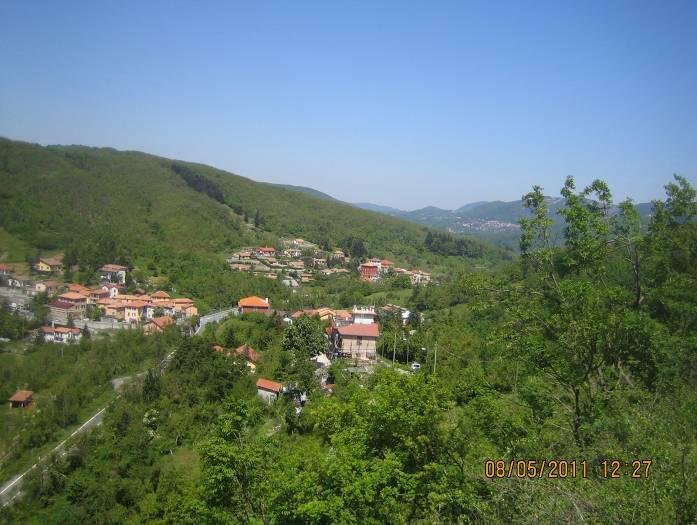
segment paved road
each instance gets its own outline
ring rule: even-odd
[[[14,477],[0,486],[0,505],[5,506],[9,504],[22,494],[21,487],[24,477],[39,466],[47,458],[55,454],[65,455],[67,452],[65,449],[67,442],[77,435],[97,426],[102,423],[105,412],[109,405],[108,404],[91,417],[59,444],[44,456],[39,456],[34,464],[22,473]],[[147,372],[142,372],[137,374],[122,377],[111,380],[112,385],[118,396],[123,386],[132,380],[137,377],[143,376]],[[164,371],[170,363],[176,352],[176,350],[168,354],[159,364],[160,369]]]
[[[39,456],[36,463],[22,473],[16,476],[1,486],[0,487],[0,503],[3,506],[10,504],[14,499],[21,495],[21,487],[23,478],[31,472],[48,457],[57,454],[65,455],[65,447],[66,443],[75,436],[96,426],[101,424],[107,407],[104,407],[90,418],[58,445],[52,449],[49,453],[44,456]]]
[[[199,318],[198,326],[196,326],[195,333],[196,335],[200,334],[207,324],[213,322],[217,322],[222,320],[232,315],[238,315],[238,308],[231,308],[229,309],[222,310],[208,314]]]

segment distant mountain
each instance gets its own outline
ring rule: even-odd
[[[465,234],[512,248],[517,247],[520,232],[519,219],[529,215],[528,210],[523,207],[522,201],[480,201],[467,204],[455,210],[448,210],[430,206],[421,209],[410,211],[400,210],[395,208],[368,203],[353,204],[354,206],[383,213],[423,225],[454,233]],[[558,210],[564,206],[564,199],[560,197],[547,197],[550,215],[555,222],[553,228],[554,233],[559,236],[563,226],[561,218],[558,214]],[[644,220],[648,220],[651,210],[651,203],[638,203],[637,208]]]
[[[402,210],[395,208],[368,203],[354,203],[353,206],[363,209],[376,212],[382,213],[393,216],[399,216],[404,213],[407,213]]]
[[[323,199],[332,201],[337,202],[342,202],[327,194],[315,189],[307,187],[283,184],[275,184],[269,183],[269,185],[273,186],[303,193]]]

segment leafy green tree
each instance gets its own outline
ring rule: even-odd
[[[149,369],[144,379],[142,393],[143,400],[146,402],[152,402],[160,398],[161,389],[160,376],[151,369]]]

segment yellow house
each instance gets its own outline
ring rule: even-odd
[[[44,273],[48,273],[61,272],[63,269],[62,256],[53,256],[55,257],[39,258],[38,262],[34,266],[36,271]]]

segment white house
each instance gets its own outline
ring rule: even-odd
[[[75,327],[71,328],[61,326],[57,327],[46,326],[41,328],[41,332],[46,342],[60,343],[62,344],[79,342],[82,336],[80,329]]]
[[[107,264],[100,268],[101,276],[101,280],[119,284],[125,284],[126,278],[127,267],[119,265],[113,264]]]
[[[360,307],[354,306],[352,312],[353,324],[371,324],[375,323],[375,319],[377,315],[376,311],[374,306]]]
[[[257,391],[257,395],[269,404],[277,400],[281,392],[282,388],[281,384],[267,379],[259,378],[256,383]]]

